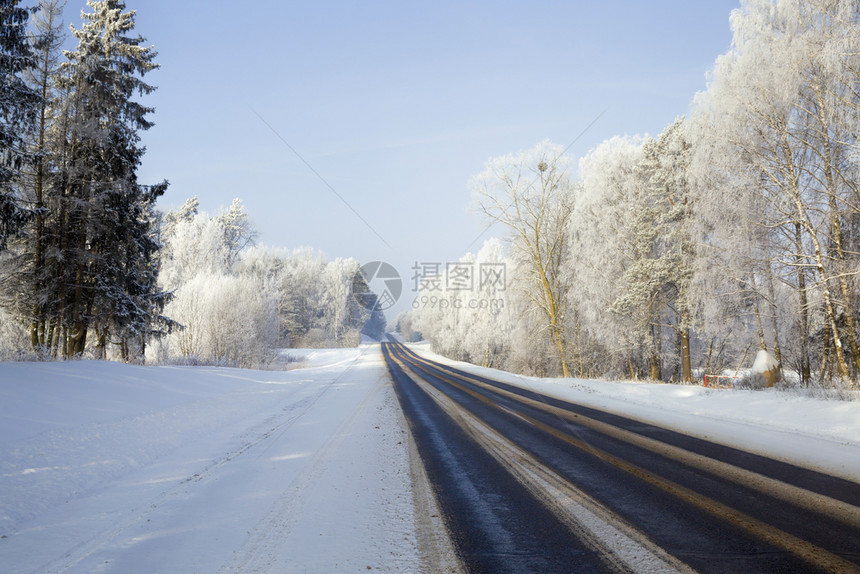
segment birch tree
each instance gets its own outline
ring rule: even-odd
[[[832,361],[840,379],[849,377],[849,362],[856,373],[860,366],[850,283],[854,268],[842,228],[857,212],[855,185],[857,165],[856,142],[856,78],[852,71],[857,69],[856,3],[815,0],[804,2],[749,0],[731,16],[734,35],[732,50],[717,61],[711,87],[698,101],[699,113],[707,118],[712,135],[730,142],[738,159],[761,176],[749,191],[760,195],[764,205],[762,225],[769,228],[777,250],[770,256],[771,266],[781,269],[781,278],[796,287],[801,341],[800,371],[807,374],[811,291],[819,297],[824,325],[820,366],[823,373]]]
[[[564,157],[562,148],[545,141],[528,151],[495,158],[488,162],[485,171],[473,178],[471,185],[476,194],[481,210],[491,222],[502,224],[507,230],[513,258],[518,261],[522,276],[516,278],[525,296],[542,317],[541,329],[555,349],[561,373],[566,377],[570,377],[565,320],[568,301],[563,269],[568,247],[568,224],[573,208],[572,186],[568,174],[568,159]]]

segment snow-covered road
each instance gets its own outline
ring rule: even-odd
[[[146,368],[96,362],[53,364],[0,364],[0,563],[4,572],[299,572],[416,571],[421,569],[419,530],[416,526],[408,440],[378,345],[333,353],[306,353],[304,368],[281,373],[209,368]]]

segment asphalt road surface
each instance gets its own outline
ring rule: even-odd
[[[395,388],[462,565],[468,572],[680,572],[749,573],[860,572],[860,485],[847,481],[605,412],[562,401],[424,359],[400,344],[383,342],[383,350],[395,384]]]

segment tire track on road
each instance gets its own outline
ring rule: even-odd
[[[607,508],[574,486],[436,389],[395,356],[394,359],[402,370],[476,441],[480,444],[511,472],[538,499],[567,524],[571,531],[594,551],[601,555],[615,571],[634,573],[694,573],[692,569],[656,545],[640,532]]]

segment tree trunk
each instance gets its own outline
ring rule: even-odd
[[[682,370],[682,381],[688,383],[692,383],[692,373],[690,347],[690,329],[683,329],[680,334],[681,338],[681,348]]]
[[[551,286],[549,278],[544,267],[544,262],[538,253],[534,260],[540,272],[540,279],[545,301],[545,311],[549,322],[551,336],[559,357],[563,377],[568,378],[571,376],[567,361],[564,338],[563,321],[559,308],[559,301]]]
[[[839,209],[837,201],[837,187],[834,171],[834,155],[830,132],[831,125],[829,120],[827,111],[829,107],[824,96],[824,87],[821,82],[821,78],[817,77],[813,85],[815,100],[816,119],[820,124],[820,146],[819,156],[823,162],[824,177],[826,187],[824,191],[828,198],[831,232],[831,237],[835,254],[831,253],[837,264],[838,281],[846,323],[845,333],[852,356],[855,373],[860,373],[860,346],[857,339],[850,292],[848,285],[846,268]]]
[[[658,381],[662,380],[662,376],[660,360],[661,344],[660,327],[656,325],[652,325],[651,330],[652,337],[651,354],[651,358],[649,368],[649,376],[651,380]]]
[[[848,379],[848,368],[845,360],[831,294],[826,273],[826,269],[823,252],[814,226],[808,214],[800,192],[798,177],[794,170],[793,157],[785,132],[783,136],[782,147],[786,162],[787,174],[790,179],[790,186],[788,192],[794,205],[797,215],[796,223],[802,225],[807,232],[813,247],[813,258],[817,272],[821,278],[822,295],[824,304],[825,316],[833,337],[833,348],[835,352],[835,359],[840,378],[844,380]]]
[[[579,313],[575,312],[575,329],[576,333],[577,347],[579,367],[579,377],[584,379],[584,357],[582,345],[581,327],[578,314]]]
[[[97,338],[95,353],[96,360],[106,360],[107,330],[107,329],[102,330],[97,328],[96,331],[96,340]]]
[[[35,297],[31,327],[31,341],[33,348],[37,351],[44,346],[44,332],[46,319],[44,306],[39,303],[40,293],[44,287],[43,276],[45,265],[45,204],[44,200],[45,178],[45,169],[44,154],[46,150],[46,139],[49,99],[51,56],[52,58],[50,42],[44,49],[41,57],[40,80],[41,98],[38,137],[38,147],[35,166],[35,180],[34,184],[35,198],[35,243],[33,283],[32,287]],[[52,8],[48,7],[50,17],[49,28],[53,30],[53,20],[54,12]],[[41,329],[43,336],[38,335]]]
[[[774,357],[777,363],[781,366],[782,362],[778,318],[778,309],[776,303],[776,296],[773,278],[773,272],[768,264],[767,281],[768,279],[768,289],[771,325],[773,332],[773,341]]]
[[[759,301],[759,296],[756,288],[754,285],[753,300],[754,314],[756,321],[758,338],[759,340],[759,347],[761,350],[768,351],[764,333],[763,325],[760,312]]]
[[[800,306],[800,372],[802,384],[808,385],[811,380],[811,362],[809,344],[809,308],[806,281],[806,274],[802,253],[802,230],[799,223],[795,223],[795,251],[796,249],[795,261],[798,271],[798,291]]]
[[[832,376],[832,366],[831,356],[832,358],[831,332],[828,325],[824,325],[824,340],[822,346],[822,353],[820,363],[820,376],[821,380],[830,380]]]
[[[844,357],[843,347],[840,337],[840,332],[837,323],[831,296],[829,288],[826,285],[826,278],[822,280],[824,286],[822,293],[824,301],[826,318],[832,333],[832,343],[835,353],[834,357],[840,378],[846,380],[849,376],[847,364]],[[823,265],[818,272],[823,273]]]
[[[654,350],[652,349],[650,362],[649,369],[649,379],[655,381],[660,381],[660,376],[659,359]]]
[[[562,370],[562,374],[564,378],[569,378],[571,376],[566,356],[563,338],[563,334],[557,326],[553,326],[552,331],[558,353],[560,358]]]

